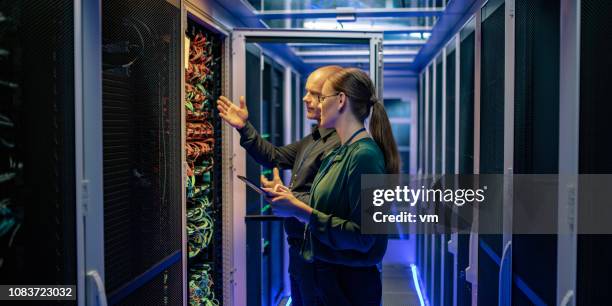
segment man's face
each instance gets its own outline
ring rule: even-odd
[[[306,90],[306,94],[303,98],[306,107],[307,113],[307,118],[311,120],[315,120],[319,121],[321,116],[319,106],[319,99],[323,85],[325,81],[321,74],[316,71],[311,74],[307,80],[305,88]]]

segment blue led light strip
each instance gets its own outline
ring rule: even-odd
[[[174,264],[181,261],[182,255],[181,250],[177,250],[172,254],[163,259],[155,265],[150,268],[146,271],[138,276],[128,283],[113,292],[109,294],[108,303],[109,305],[113,305],[118,303],[126,297],[134,292],[146,284],[156,276]]]
[[[429,306],[429,304],[428,300],[425,300],[422,292],[420,284],[421,284],[420,279],[416,265],[412,264],[410,265],[411,269],[413,278],[413,282],[415,286],[415,289],[417,292],[420,304],[420,306]]]
[[[527,297],[533,304],[539,306],[543,306],[547,305],[536,293],[532,291],[524,281],[518,276],[514,275],[513,279],[516,285]]]
[[[516,285],[534,305],[540,306],[547,305],[534,291],[529,288],[529,287],[520,277],[513,274],[513,280]],[[499,256],[494,252],[490,246],[481,240],[480,242],[480,246],[487,255],[499,266],[501,261]]]
[[[485,241],[480,240],[479,245],[480,243],[480,246],[487,255],[499,266],[501,261],[500,257],[495,253],[489,245],[484,242]]]

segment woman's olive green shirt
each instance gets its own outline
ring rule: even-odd
[[[384,156],[377,144],[372,138],[363,138],[346,146],[342,146],[331,152],[324,158],[312,185],[310,205],[314,208],[305,235],[305,240],[302,251],[304,259],[311,261],[315,259],[331,263],[353,266],[372,266],[380,263],[386,250],[387,237],[379,235],[361,235],[361,174],[385,174]]]

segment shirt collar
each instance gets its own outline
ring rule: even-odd
[[[315,127],[312,132],[312,136],[315,141],[321,138],[325,138],[329,135],[335,132],[335,129],[331,128],[329,128]]]

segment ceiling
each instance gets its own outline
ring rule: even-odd
[[[336,30],[384,32],[384,45],[383,49],[385,74],[394,75],[401,75],[400,71],[412,72],[415,59],[430,37],[437,21],[444,12],[448,0],[308,0],[301,1],[280,0],[242,0],[251,6],[253,13],[266,28],[285,29]],[[348,66],[367,67],[369,50],[367,45],[328,44],[314,43],[294,43],[289,45],[290,50],[305,64],[313,68],[324,65],[337,64]]]

